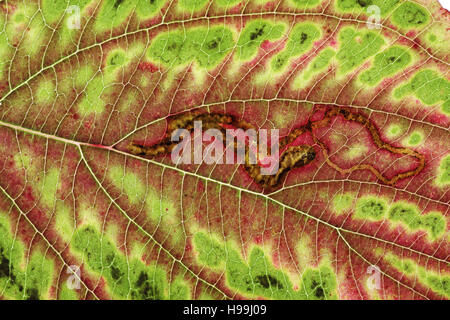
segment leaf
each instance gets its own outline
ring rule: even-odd
[[[450,297],[449,235],[450,195],[450,151],[449,14],[435,1],[368,0],[200,1],[43,0],[39,1],[0,1],[0,298],[7,299],[446,299]],[[223,132],[227,126],[248,130],[279,129],[282,148],[278,174],[261,176],[262,164],[174,163],[170,155],[176,144],[169,139],[176,128],[192,131],[198,119],[208,128]]]

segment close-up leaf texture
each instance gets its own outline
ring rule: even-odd
[[[229,299],[399,300],[404,299],[448,300],[450,291],[450,13],[434,0],[0,0],[0,300],[174,299],[178,300]],[[278,130],[281,143],[279,172],[272,176],[261,175],[262,164],[213,162],[174,162],[171,156],[174,145],[169,139],[176,128],[191,130],[198,119],[206,129]],[[223,150],[233,147],[223,142]]]

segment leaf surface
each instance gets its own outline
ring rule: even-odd
[[[450,149],[449,14],[437,1],[357,0],[212,0],[148,1],[45,0],[39,1],[0,1],[0,299],[446,299],[450,297],[449,233],[450,197]],[[286,165],[277,179],[260,178],[259,167],[240,164],[177,164],[172,161],[168,141],[174,127],[193,126],[193,119],[202,119],[212,128],[223,129],[226,122],[238,128],[278,129],[284,145],[304,152],[301,165]],[[286,164],[297,154],[285,150]]]

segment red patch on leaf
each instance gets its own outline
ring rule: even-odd
[[[33,192],[31,187],[29,185],[25,190],[23,194],[24,197],[27,201],[27,203],[34,203],[35,199],[33,195]]]
[[[29,217],[29,218],[37,228],[42,227],[48,222],[48,220],[46,214],[40,210],[35,208],[29,212],[27,216]]]
[[[315,111],[313,115],[311,116],[310,121],[313,122],[319,121],[323,119],[324,119],[326,111],[327,110],[326,107],[325,108],[321,108]]]
[[[304,133],[298,137],[297,138],[290,146],[309,145],[313,145],[314,143],[313,137],[312,136],[310,132],[306,132]]]
[[[106,299],[108,295],[106,293],[106,282],[104,278],[102,277],[101,277],[97,286],[95,287],[94,291],[95,295],[101,299]]]
[[[229,10],[227,11],[232,14],[236,14],[241,12],[243,2],[242,4],[242,2],[238,4]]]
[[[261,44],[261,48],[265,50],[266,51],[270,51],[273,47],[273,43],[272,43],[268,40],[264,40]]]
[[[278,2],[269,2],[264,5],[264,9],[267,11],[273,11],[275,8],[275,4]]]
[[[440,113],[435,113],[429,116],[429,120],[433,123],[437,124],[444,127],[448,126],[449,123],[448,116],[445,115]]]
[[[106,149],[110,149],[110,147],[98,144],[90,144],[90,146],[97,148]]]
[[[263,244],[262,243],[262,237],[263,236],[259,235],[255,237],[254,238],[254,242],[259,245]]]
[[[147,62],[141,62],[138,67],[139,70],[144,71],[151,71],[149,72],[153,73],[159,70],[159,68],[155,65],[153,63]]]

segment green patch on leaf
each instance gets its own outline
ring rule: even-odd
[[[52,168],[45,172],[42,176],[40,180],[40,187],[39,189],[41,197],[40,200],[45,206],[49,208],[53,208],[56,200],[56,194],[59,187],[60,179],[60,171],[56,168]]]
[[[145,18],[149,18],[155,16],[161,9],[166,2],[166,0],[137,0],[136,8],[136,12],[139,17],[143,19]]]
[[[354,195],[349,193],[345,193],[347,194],[340,194],[336,195],[333,199],[333,207],[334,211],[338,214],[340,214],[350,209],[351,209],[353,203]]]
[[[413,131],[405,141],[408,146],[416,146],[420,144],[423,140],[424,138],[422,133],[418,131]]]
[[[421,222],[420,214],[416,206],[405,202],[397,202],[391,206],[389,210],[388,215],[389,219],[394,222],[401,222],[410,228],[411,230],[415,230],[422,226],[422,220]]]
[[[336,6],[339,11],[347,13],[364,13],[369,16],[375,12],[369,8],[372,6],[375,6],[379,8],[381,17],[385,15],[393,10],[400,1],[401,0],[336,0]]]
[[[377,221],[384,219],[388,207],[387,203],[384,199],[377,197],[370,196],[366,196],[359,199],[356,206],[355,217],[361,219],[368,219]]]
[[[107,58],[107,66],[112,67],[112,68],[122,66],[125,64],[126,60],[126,53],[121,49],[116,49],[109,53],[108,57]]]
[[[320,0],[290,0],[295,7],[300,8],[309,8],[317,6],[320,2]]]
[[[418,278],[419,282],[428,287],[435,292],[445,297],[450,298],[450,276],[446,274],[440,274],[435,271],[428,270],[418,265],[415,261],[410,259],[400,258],[393,254],[387,254],[384,259],[401,272],[405,274],[416,282]]]
[[[241,1],[239,0],[215,0],[214,2],[218,5],[222,7],[226,7],[230,8],[236,5]]]
[[[237,250],[230,244],[223,244],[201,232],[195,234],[194,242],[199,261],[211,267],[218,267],[225,263],[226,275],[226,279],[229,286],[251,297],[262,297],[272,299],[316,299],[321,300],[332,299],[336,299],[336,279],[334,274],[329,267],[324,265],[319,269],[307,269],[303,275],[300,290],[294,290],[293,285],[287,273],[273,266],[273,265],[260,247],[254,246],[250,252],[248,263],[243,260]]]
[[[58,298],[60,300],[78,300],[78,296],[76,290],[77,289],[70,289],[67,285],[67,283],[66,283],[62,285],[61,285]]]
[[[105,84],[103,75],[99,75],[89,81],[85,90],[85,95],[78,106],[78,112],[83,116],[87,116],[93,114],[99,114],[103,112],[105,107],[105,103],[101,96],[105,89]]]
[[[450,184],[450,155],[445,155],[447,156],[443,157],[440,163],[438,170],[438,176],[436,180],[437,184],[440,186],[445,186]]]
[[[301,290],[301,296],[308,300],[337,300],[337,291],[336,293],[337,285],[336,276],[330,267],[324,265],[317,269],[309,269],[304,272],[302,277]]]
[[[92,1],[90,0],[43,0],[41,4],[42,13],[43,13],[45,20],[47,24],[52,24],[58,22],[66,12],[68,15],[76,13],[71,6],[77,6],[80,11],[89,3]]]
[[[179,7],[183,9],[190,12],[195,12],[200,10],[204,8],[205,6],[209,1],[207,0],[180,0],[178,3]]]
[[[427,230],[431,236],[433,240],[438,238],[442,236],[446,230],[447,226],[446,220],[442,214],[438,212],[432,212],[422,217],[422,222],[423,228]]]
[[[56,206],[55,223],[55,227],[56,231],[60,234],[61,238],[68,242],[70,242],[75,231],[75,218],[73,214],[72,209],[62,201],[58,201]]]
[[[153,40],[148,50],[147,55],[151,60],[160,62],[166,66],[170,67],[187,64],[192,61],[196,61],[200,67],[211,69],[218,65],[232,49],[234,45],[233,35],[230,29],[226,27],[216,26],[208,28],[193,28],[186,30],[178,30],[161,33]]]
[[[369,58],[379,52],[381,46],[385,44],[383,37],[377,32],[371,31],[357,31],[352,27],[344,27],[339,34],[339,40],[340,46],[336,56],[340,64],[340,73],[348,73],[361,65]]]
[[[237,58],[244,61],[251,60],[256,54],[262,42],[266,40],[274,40],[278,39],[282,36],[285,29],[284,24],[275,24],[267,20],[254,20],[247,23],[244,29],[241,34],[237,43]]]
[[[23,150],[21,150],[21,152],[14,155],[14,159],[15,165],[16,168],[23,169],[27,172],[30,169],[33,162],[33,160],[31,156]]]
[[[415,263],[411,260],[407,259],[400,259],[395,256],[396,255],[390,254],[385,255],[385,259],[397,269],[402,272],[406,274],[410,275],[416,272],[417,272],[417,267]]]
[[[180,278],[181,279],[177,279],[172,283],[170,284],[169,291],[170,292],[169,297],[170,300],[187,300],[191,299],[191,293],[188,284],[184,280]]]
[[[429,238],[433,241],[443,236],[445,232],[447,226],[447,222],[444,216],[439,212],[431,212],[425,215],[420,214],[416,206],[405,202],[397,202],[390,207],[388,215],[390,220],[394,222],[400,222],[406,225],[411,230],[415,230],[419,229],[427,231]]]
[[[394,90],[394,97],[398,99],[410,94],[414,94],[419,99],[426,105],[433,105],[438,103],[442,103],[442,111],[446,114],[450,115],[450,110],[446,109],[450,101],[450,81],[443,78],[434,70],[427,69],[418,72],[411,80],[409,83],[401,86]]]
[[[42,81],[41,83],[40,81],[36,94],[36,102],[39,104],[48,104],[54,101],[55,95],[56,97],[55,85],[53,81]]]
[[[293,85],[294,88],[297,89],[304,87],[309,83],[310,83],[313,77],[322,72],[329,66],[336,52],[330,48],[326,48],[318,53],[312,60],[308,65],[305,70],[302,70],[298,77],[294,80]]]
[[[290,59],[308,51],[312,46],[313,42],[319,38],[321,34],[320,30],[313,24],[309,23],[298,23],[292,30],[290,34],[285,48],[273,58],[271,62],[271,66],[272,70],[276,71],[280,71],[284,69],[287,65]]]
[[[403,129],[400,125],[396,124],[391,124],[387,129],[387,136],[390,138],[395,138],[399,136],[402,133]]]
[[[75,76],[74,84],[78,87],[83,87],[87,85],[92,78],[95,72],[93,67],[89,65],[83,65],[77,69],[77,73],[76,71]]]
[[[220,267],[226,259],[226,252],[222,245],[218,241],[202,232],[197,232],[194,237],[194,243],[196,250],[198,253],[198,260],[202,263],[210,267],[215,268]]]
[[[25,270],[21,268],[21,263],[24,258],[24,248],[22,244],[11,231],[10,223],[4,214],[0,212],[0,288],[2,288],[2,295],[7,298],[14,299],[36,300],[47,299],[54,270],[53,262],[39,251],[34,250],[27,259],[27,264]]]
[[[101,32],[113,29],[114,28],[125,22],[135,8],[137,0],[105,0],[102,4],[101,8],[97,17],[95,21],[96,29]]]
[[[430,16],[428,12],[425,8],[418,4],[410,1],[406,1],[401,4],[392,14],[392,22],[399,27],[404,28],[409,28],[413,27],[418,28],[424,27],[430,20]]]
[[[120,190],[124,192],[128,199],[131,204],[136,204],[143,199],[146,190],[144,182],[141,179],[137,174],[131,172],[127,172],[123,167],[118,166],[110,168],[109,172],[109,176],[112,181],[113,185]]]
[[[184,228],[182,223],[180,220],[180,210],[177,201],[170,198],[170,195],[162,195],[156,190],[150,187],[147,191],[145,202],[146,204],[146,211],[148,216],[153,223],[158,226],[159,229],[164,231],[171,235],[169,241],[175,243],[179,243],[185,240]]]
[[[381,81],[386,77],[391,76],[398,73],[406,68],[410,64],[411,60],[411,54],[407,51],[409,49],[398,46],[393,46],[375,56],[374,61],[372,67],[368,70],[363,72],[360,77],[360,81],[371,86],[377,85]]]
[[[72,243],[73,248],[82,254],[87,264],[91,270],[102,275],[107,281],[108,287],[112,296],[116,298],[142,300],[160,300],[166,297],[165,289],[166,291],[167,283],[165,274],[160,268],[146,266],[139,260],[134,258],[129,260],[120,252],[110,240],[103,236],[93,227],[89,226],[79,229],[75,234]]]

